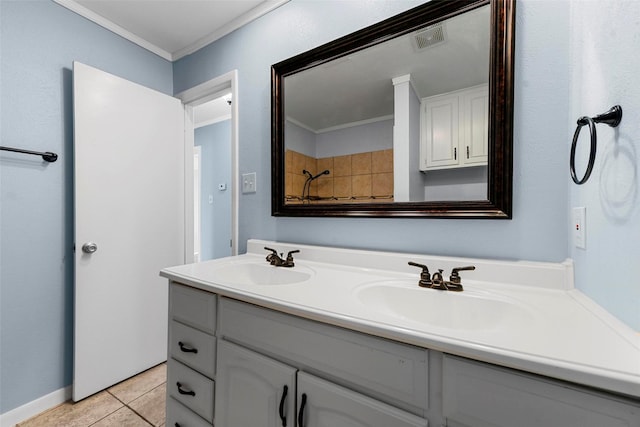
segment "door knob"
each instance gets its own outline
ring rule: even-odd
[[[84,253],[91,254],[97,251],[98,248],[96,243],[91,242],[87,242],[82,246],[82,250]]]

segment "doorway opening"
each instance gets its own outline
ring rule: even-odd
[[[237,71],[235,70],[175,95],[184,103],[185,111],[185,262],[190,263],[237,254],[238,226],[238,132]],[[199,166],[196,173],[194,158],[195,151],[200,151]]]
[[[231,156],[231,92],[193,108],[194,128],[194,261],[198,262],[225,257],[232,255],[231,196],[232,165]]]

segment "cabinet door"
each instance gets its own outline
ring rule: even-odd
[[[443,367],[443,411],[448,427],[632,427],[640,427],[640,405],[591,391],[572,387],[564,383],[560,383],[468,360],[445,355]]]
[[[463,92],[462,97],[462,115],[461,119],[463,135],[461,139],[462,143],[460,145],[462,163],[466,165],[482,164],[486,164],[488,160],[488,87],[484,86]]]
[[[429,425],[427,420],[381,402],[352,391],[305,373],[298,372],[298,393],[297,397],[298,407],[298,427],[414,427]]]
[[[450,96],[439,96],[431,98],[424,103],[423,119],[422,158],[425,163],[422,169],[435,169],[454,166],[459,164],[458,142],[459,138],[459,98],[457,94]]]
[[[294,415],[295,383],[296,369],[231,343],[221,340],[218,344],[218,356],[215,409],[215,426],[234,427],[258,426],[263,427],[295,426]]]

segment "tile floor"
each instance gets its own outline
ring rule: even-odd
[[[132,427],[165,427],[166,364],[161,364],[138,375],[122,382],[77,403],[67,402],[23,422],[19,423],[16,427]]]

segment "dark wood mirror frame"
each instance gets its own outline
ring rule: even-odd
[[[271,70],[272,80],[272,216],[311,217],[410,217],[510,219],[512,208],[512,175],[514,70],[515,0],[433,0],[408,11],[336,40],[273,65]],[[487,4],[491,4],[491,33],[489,91],[489,132],[488,191],[487,200],[469,201],[372,203],[355,204],[285,205],[284,77],[383,42]]]

